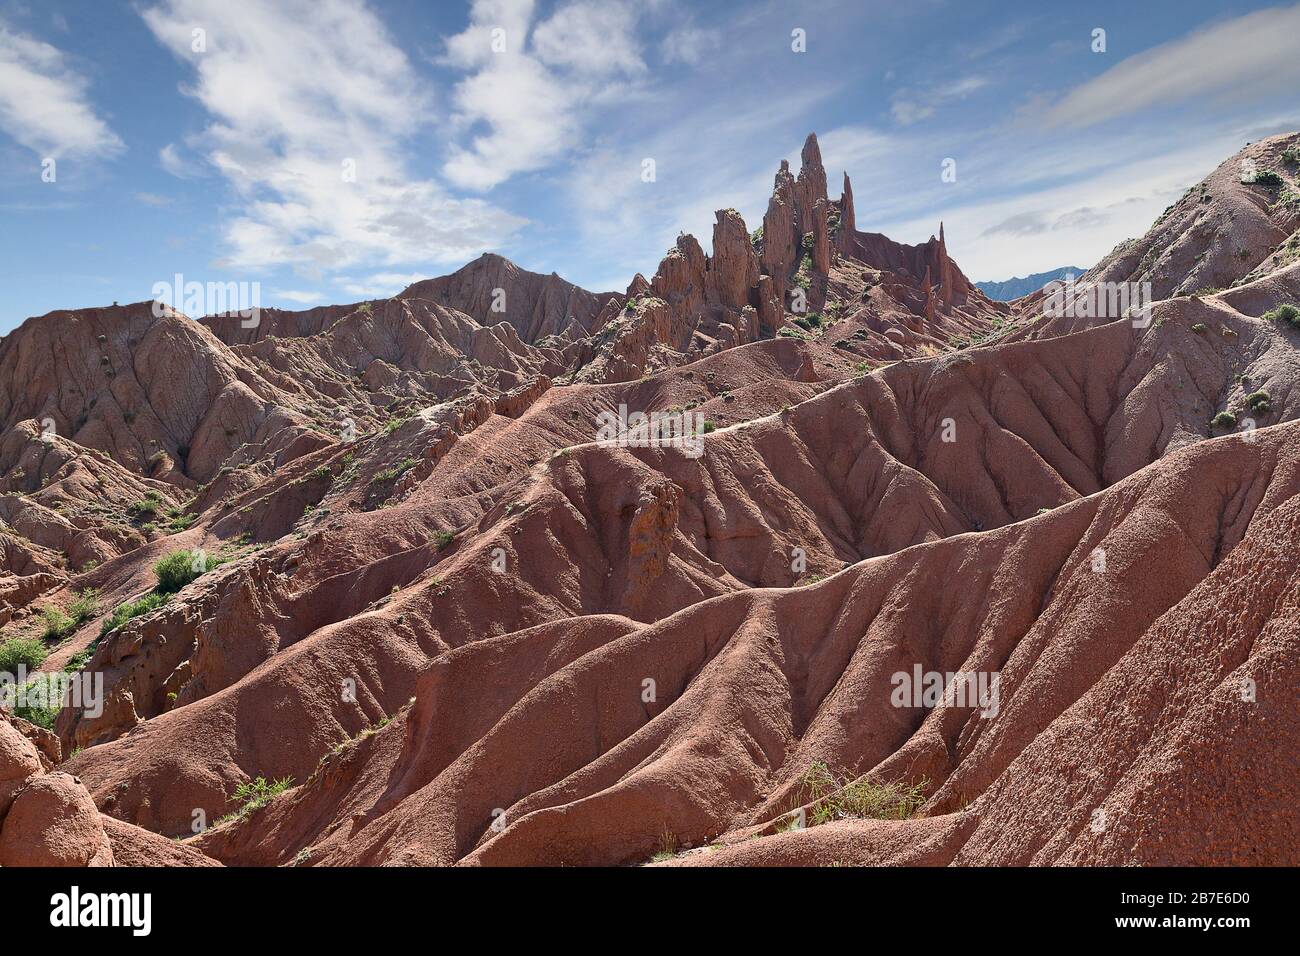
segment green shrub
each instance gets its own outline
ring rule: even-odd
[[[1233,413],[1225,411],[1216,415],[1211,422],[1211,427],[1217,429],[1226,430],[1235,427],[1237,423],[1237,418]]]
[[[880,819],[907,819],[915,815],[925,803],[924,791],[927,781],[916,784],[906,784],[900,781],[887,784],[879,784],[863,778],[854,779],[835,776],[824,762],[818,761],[811,765],[803,780],[802,797],[804,802],[813,803],[810,825],[817,825],[845,818]]]
[[[1300,149],[1292,147],[1285,150],[1281,153],[1281,158],[1284,163],[1290,165],[1300,165]]]
[[[197,577],[221,563],[215,556],[203,556],[200,560],[201,551],[193,551],[182,549],[168,554],[153,565],[158,582],[157,591],[163,595],[178,591]]]
[[[14,715],[48,730],[53,730],[54,724],[63,703],[62,695],[63,685],[54,674],[36,674],[24,687],[25,704],[14,706],[13,711]]]
[[[1267,188],[1273,188],[1283,186],[1284,180],[1277,173],[1271,170],[1264,170],[1257,173],[1254,180],[1254,184],[1263,186]]]
[[[63,668],[66,673],[75,673],[81,670],[87,665],[94,654],[99,642],[96,640],[86,648],[73,654]]]
[[[265,777],[259,776],[253,780],[237,786],[231,801],[239,801],[241,805],[236,811],[221,818],[218,824],[231,820],[245,818],[271,801],[290,787],[293,781],[293,777],[287,777],[268,782]]]
[[[150,520],[156,517],[158,512],[163,508],[164,502],[159,493],[155,491],[149,491],[144,498],[127,506],[127,514],[133,521],[141,521]]]
[[[1282,304],[1266,313],[1262,317],[1265,321],[1289,323],[1293,326],[1300,327],[1300,308],[1293,304]]]
[[[392,467],[381,471],[376,474],[372,480],[372,484],[382,484],[382,483],[395,480],[408,471],[415,467],[418,463],[416,459],[412,457],[407,457],[398,464]]]
[[[436,532],[435,537],[436,542],[439,549],[446,548],[454,539],[454,533],[450,531],[443,530]]]
[[[92,589],[88,589],[78,593],[69,605],[68,612],[78,626],[99,614],[101,609],[98,597],[98,592]]]
[[[0,643],[0,673],[14,674],[20,664],[25,665],[29,671],[39,667],[49,654],[42,640],[32,637],[15,637]]]
[[[101,639],[133,618],[147,613],[163,605],[167,599],[166,595],[155,592],[150,592],[135,601],[125,603],[119,606],[101,622],[100,635]]]
[[[1259,415],[1267,415],[1271,410],[1271,400],[1269,394],[1263,391],[1257,391],[1246,396],[1245,401],[1252,413]]]
[[[189,513],[179,513],[170,518],[167,528],[173,533],[176,533],[187,529],[197,520],[197,515]]]
[[[48,606],[43,609],[42,614],[45,626],[41,639],[45,642],[55,642],[60,641],[71,634],[76,628],[75,622],[59,608],[52,606]]]

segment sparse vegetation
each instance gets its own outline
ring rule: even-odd
[[[394,466],[376,473],[372,480],[372,484],[380,484],[396,480],[407,472],[415,467],[418,463],[416,459],[412,457],[407,457]]]
[[[153,520],[164,506],[164,502],[160,494],[155,491],[149,491],[141,500],[134,502],[127,506],[127,514],[130,519],[137,522]]]
[[[915,815],[925,803],[924,791],[929,781],[910,784],[899,781],[887,784],[876,783],[865,778],[837,777],[824,762],[818,761],[811,765],[802,782],[805,802],[813,803],[809,824],[818,825],[838,819],[855,818],[905,820]]]
[[[1274,309],[1265,313],[1262,317],[1266,321],[1289,324],[1294,327],[1300,327],[1300,308],[1293,304],[1280,304]]]
[[[14,637],[0,643],[0,673],[15,674],[20,663],[30,671],[40,666],[48,655],[46,646],[40,639],[33,637]]]
[[[75,629],[75,624],[71,617],[55,606],[46,606],[41,613],[45,625],[41,640],[47,643],[61,641],[72,633]]]
[[[658,843],[658,848],[650,860],[653,862],[661,862],[674,857],[678,850],[678,842],[675,834],[666,829],[660,835]]]
[[[445,530],[441,530],[435,533],[435,540],[439,549],[445,548],[453,541],[455,536],[453,532]]]
[[[1208,331],[1208,327],[1202,323],[1196,323],[1191,326],[1191,331],[1197,334],[1206,334]]]
[[[45,627],[41,639],[49,644],[64,640],[86,621],[98,614],[100,609],[97,592],[89,589],[78,593],[65,611],[53,605],[47,606],[41,611]]]
[[[79,625],[100,613],[100,605],[97,590],[87,589],[78,593],[67,609],[74,621]]]
[[[98,639],[86,648],[73,654],[63,668],[66,673],[75,673],[81,670],[87,665],[94,654],[99,642]]]
[[[238,785],[231,799],[232,802],[238,801],[241,805],[236,811],[223,817],[217,821],[217,825],[232,820],[245,818],[267,804],[290,787],[293,781],[293,777],[286,777],[267,782],[266,778],[260,775],[253,780]]]
[[[134,618],[150,612],[163,605],[167,599],[166,595],[155,592],[150,592],[134,601],[125,603],[115,608],[111,615],[105,617],[100,626],[100,637],[102,638]]]
[[[24,704],[14,706],[13,711],[14,715],[48,730],[53,730],[55,720],[62,707],[62,699],[63,686],[54,674],[39,673],[24,686]]]
[[[161,594],[168,594],[178,591],[200,575],[222,563],[220,558],[210,555],[203,555],[201,551],[193,551],[182,549],[170,553],[155,563],[154,570],[158,583],[156,591]]]
[[[173,533],[177,533],[187,529],[197,520],[197,515],[189,513],[179,512],[175,512],[171,517],[167,525],[168,530]]]
[[[1271,400],[1269,394],[1263,391],[1256,391],[1246,396],[1246,404],[1253,414],[1260,415],[1267,415],[1271,410]]]
[[[1237,424],[1237,417],[1231,412],[1225,411],[1217,414],[1211,421],[1211,425],[1212,429],[1223,430],[1228,430],[1234,428]]]

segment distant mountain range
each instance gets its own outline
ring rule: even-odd
[[[1080,276],[1087,270],[1079,267],[1062,267],[1051,271],[1034,274],[1024,277],[1015,277],[1002,281],[990,281],[976,282],[975,285],[991,299],[999,301],[1009,301],[1039,290],[1047,283],[1070,274]]]

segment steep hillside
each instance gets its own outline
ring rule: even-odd
[[[1300,542],[1300,324],[1282,306],[1300,301],[1300,263],[1284,254],[1295,225],[1282,194],[1261,205],[1261,185],[1230,181],[1233,162],[1277,163],[1295,135],[1256,143],[1209,178],[1209,201],[1184,199],[1140,241],[1138,258],[1111,257],[1088,273],[1087,282],[1150,281],[1159,289],[1148,322],[1108,315],[1044,316],[1041,292],[1005,305],[980,292],[949,255],[945,231],[916,246],[858,229],[849,177],[831,200],[816,138],[807,138],[797,175],[781,164],[760,230],[721,209],[708,252],[688,234],[625,293],[593,293],[491,255],[387,299],[294,312],[267,310],[253,328],[228,315],[194,320],[146,304],[44,315],[0,341],[0,646],[41,646],[44,678],[66,672],[103,679],[103,706],[75,699],[1,722],[0,865],[67,851],[74,863],[238,864],[1223,864],[1296,862],[1296,552]],[[599,442],[601,422],[657,411],[699,421],[698,446]],[[933,673],[996,680],[994,701],[897,700],[897,680]],[[170,555],[191,571],[165,583],[155,566]],[[284,793],[241,804],[259,777]],[[1213,272],[1223,288],[1182,294]]]

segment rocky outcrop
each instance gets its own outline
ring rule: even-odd
[[[829,275],[831,267],[831,244],[828,217],[830,207],[826,199],[818,199],[814,204],[812,210],[812,268],[814,273],[821,275]]]
[[[789,171],[788,163],[783,160],[775,178],[773,193],[770,198],[763,222],[763,240],[761,262],[762,272],[773,279],[778,299],[783,301],[790,277],[797,265],[802,235],[800,231],[794,180]]]
[[[31,866],[83,867],[113,865],[112,848],[91,795],[76,777],[51,770],[55,759],[38,747],[40,735],[25,721],[0,711],[0,867]],[[57,744],[52,749],[57,756]]]
[[[758,261],[745,224],[739,213],[733,209],[716,211],[716,221],[713,232],[713,251],[708,263],[709,301],[726,309],[741,309],[750,304],[759,275]]]
[[[796,216],[800,235],[812,232],[815,220],[814,207],[819,200],[827,200],[827,179],[815,133],[809,133],[801,152],[801,167],[794,189],[797,212]]]
[[[1265,261],[1300,227],[1300,203],[1286,198],[1300,195],[1300,167],[1285,160],[1284,154],[1300,150],[1300,133],[1275,135],[1252,143],[1224,162],[1168,208],[1144,236],[1123,242],[1082,277],[1081,282],[1149,283],[1155,299],[1231,287]]]
[[[477,259],[450,275],[418,282],[404,290],[398,297],[427,299],[470,316],[482,325],[489,326],[504,321],[513,327],[523,341],[533,343],[546,336],[568,333],[576,337],[592,331],[596,317],[613,293],[593,293],[566,281],[554,273],[543,275],[525,270],[499,255],[485,253]]]
[[[839,204],[839,227],[836,233],[836,248],[843,254],[851,254],[854,248],[854,241],[856,233],[856,217],[852,189],[849,176],[845,171],[843,179],[843,187]]]

